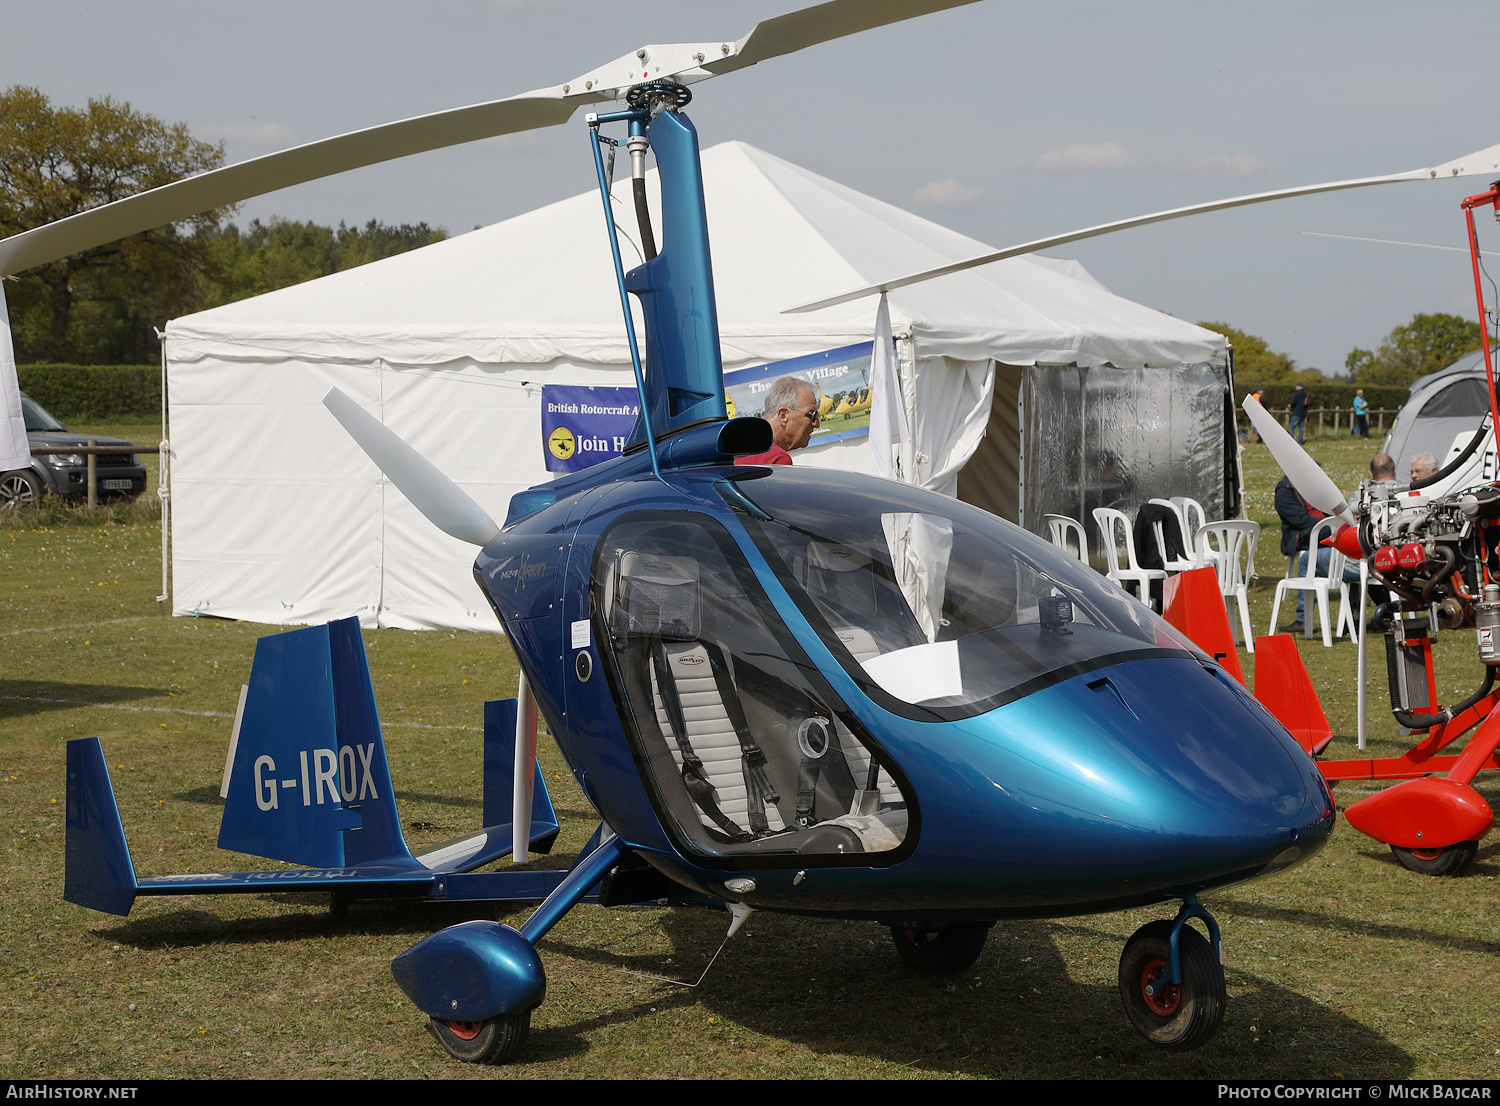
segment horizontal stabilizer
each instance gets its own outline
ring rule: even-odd
[[[412,896],[430,894],[436,876],[411,865],[396,864],[338,868],[273,870],[230,873],[209,873],[148,877],[139,881],[138,894],[151,895],[293,892],[317,891],[338,893],[351,899],[350,889],[358,886],[362,898],[384,897],[390,895]]]

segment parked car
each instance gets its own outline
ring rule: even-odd
[[[87,455],[80,453],[34,454],[30,468],[7,471],[0,475],[0,509],[9,509],[21,504],[34,502],[47,494],[74,497],[87,495]],[[100,498],[135,497],[146,489],[147,474],[137,453],[96,454],[96,476]],[[62,423],[29,396],[22,392],[21,401],[29,445],[34,449],[87,445],[90,436],[68,432]],[[93,436],[96,445],[135,448],[135,443],[124,439]]]

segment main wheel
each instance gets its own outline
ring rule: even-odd
[[[523,1013],[499,1016],[477,1022],[456,1021],[430,1017],[429,1030],[452,1057],[466,1063],[501,1064],[509,1062],[517,1056],[529,1036],[530,1010]]]
[[[1119,987],[1126,1014],[1137,1031],[1158,1047],[1173,1051],[1187,1051],[1203,1045],[1213,1036],[1222,1021],[1226,998],[1224,973],[1208,941],[1195,930],[1184,925],[1178,939],[1182,984],[1170,984],[1169,943],[1172,922],[1156,921],[1143,926],[1129,939],[1120,958]]]
[[[33,473],[23,470],[15,470],[0,476],[0,510],[13,509],[18,506],[35,504],[41,497],[44,490],[42,483]]]
[[[908,964],[920,970],[937,973],[955,973],[970,967],[979,957],[988,935],[989,925],[982,923],[963,923],[938,931],[929,931],[906,927],[891,927],[893,941],[900,956]]]
[[[1450,846],[1430,849],[1409,849],[1392,845],[1391,850],[1398,862],[1408,869],[1421,874],[1436,876],[1452,875],[1457,876],[1462,875],[1477,857],[1478,841],[1465,841]]]

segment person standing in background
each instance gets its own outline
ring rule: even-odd
[[[1248,394],[1247,399],[1253,399],[1258,403],[1264,406],[1266,390],[1264,386],[1257,386]],[[1249,440],[1253,442],[1259,442],[1262,440],[1258,432],[1253,424],[1249,428],[1248,434]]]
[[[1289,407],[1290,415],[1288,429],[1300,444],[1304,444],[1305,424],[1310,397],[1302,383],[1297,383]]]
[[[1356,434],[1363,438],[1368,439],[1368,404],[1363,395],[1362,389],[1358,389],[1353,400],[1353,408],[1354,424],[1351,428],[1351,435]]]

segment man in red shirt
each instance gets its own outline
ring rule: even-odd
[[[820,423],[817,396],[811,385],[800,378],[785,376],[774,381],[766,392],[762,416],[772,426],[773,442],[771,449],[761,454],[736,458],[738,464],[793,464],[788,452],[806,446],[813,431]]]

